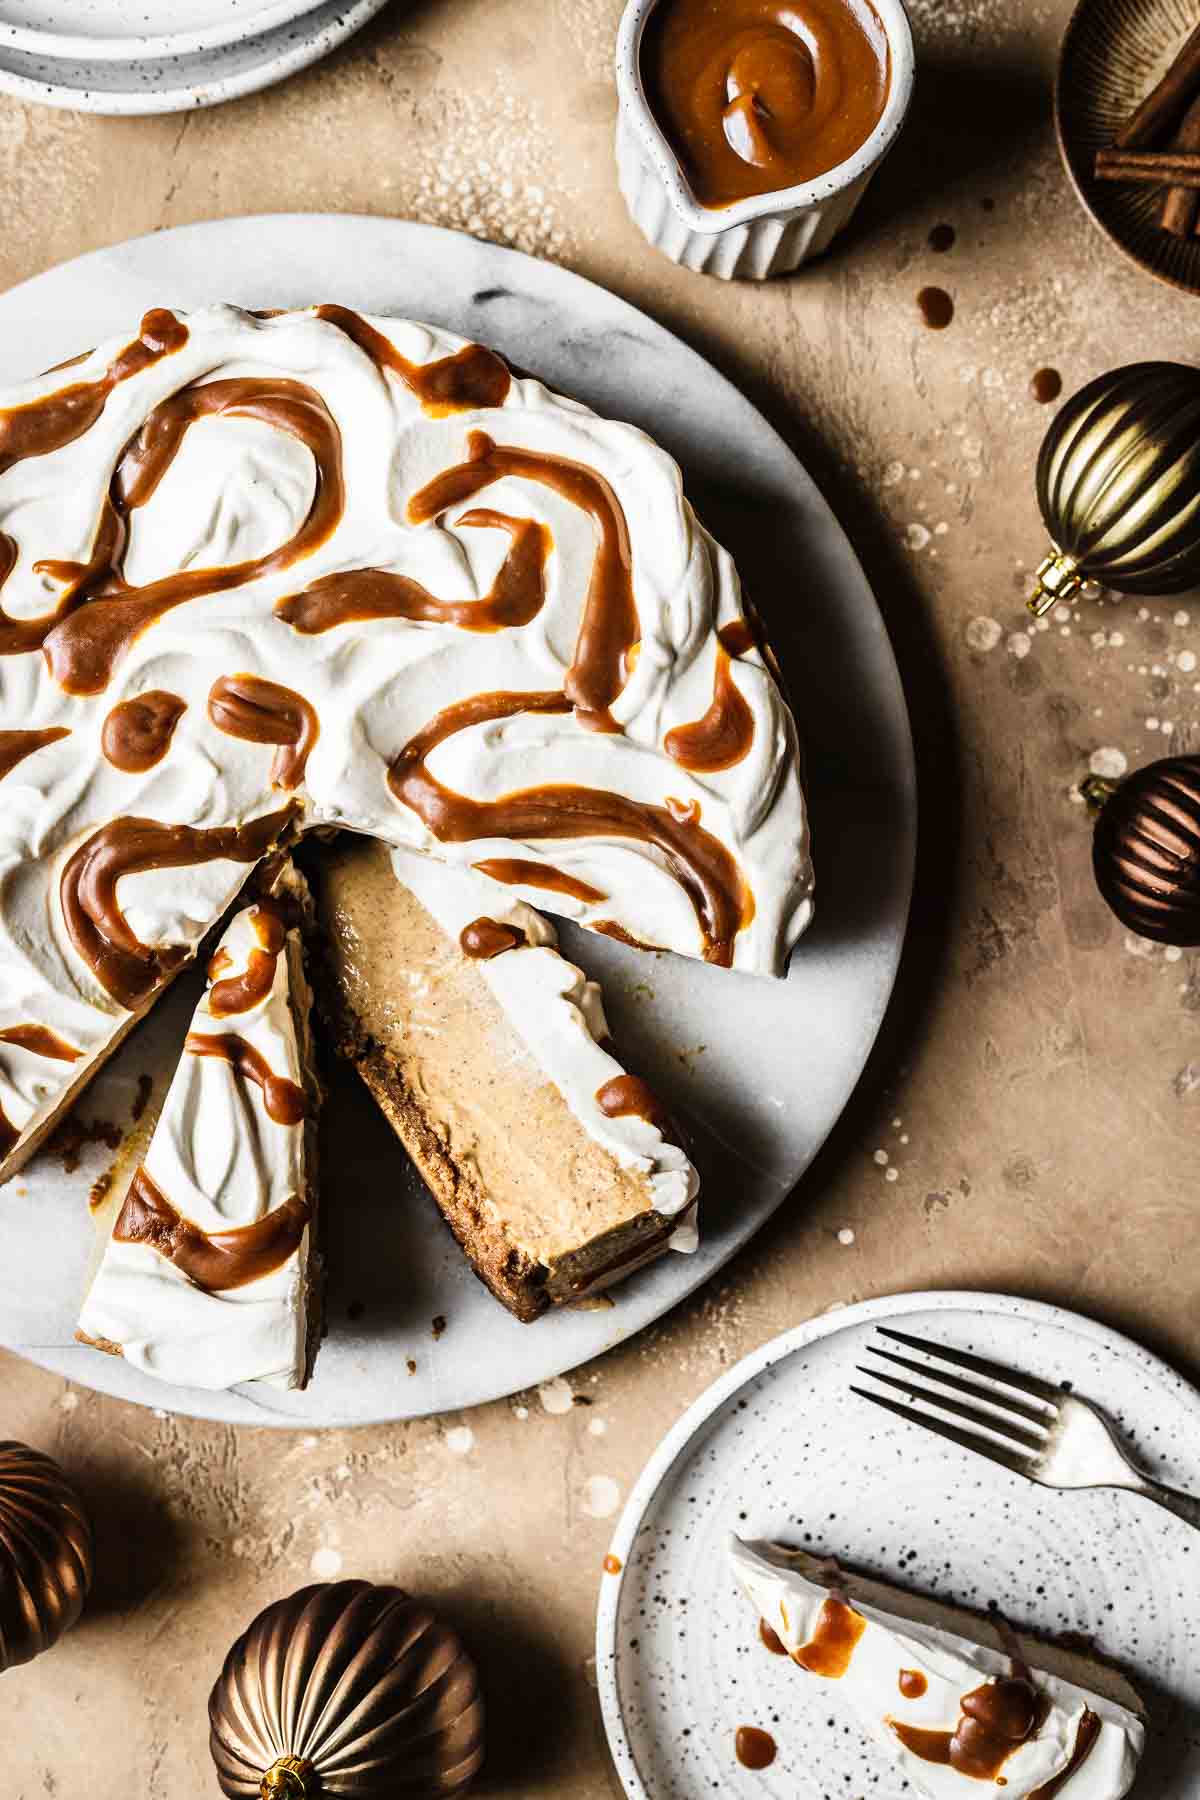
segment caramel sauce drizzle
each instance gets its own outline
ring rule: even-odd
[[[738,1763],[749,1770],[758,1771],[765,1770],[776,1760],[777,1746],[772,1735],[763,1729],[752,1726],[739,1726],[735,1736],[735,1753]]]
[[[787,1656],[788,1652],[781,1638],[765,1620],[760,1619],[758,1633],[761,1644],[772,1654],[778,1656]]]
[[[53,677],[67,693],[87,696],[104,691],[120,658],[140,633],[175,607],[195,598],[221,593],[288,568],[328,539],[341,519],[344,505],[340,431],[319,393],[304,384],[284,379],[246,377],[221,380],[183,389],[155,408],[131,441],[115,471],[89,563],[42,561],[34,567],[70,584],[53,615],[29,624],[35,639],[21,648],[41,646]],[[149,500],[177,453],[187,428],[199,419],[227,414],[255,418],[293,436],[310,450],[316,466],[316,487],[309,513],[294,536],[279,548],[243,563],[214,568],[182,570],[139,588],[129,588],[123,575],[128,515]]]
[[[291,805],[247,825],[210,828],[170,825],[135,817],[118,818],[93,833],[73,854],[64,868],[60,885],[62,912],[72,943],[106,992],[122,1006],[135,1011],[189,956],[184,946],[146,946],[131,931],[117,900],[117,886],[122,877],[139,871],[192,866],[219,859],[256,863],[287,830],[296,815]]]
[[[219,677],[209,692],[207,711],[211,723],[224,733],[244,741],[278,745],[271,769],[272,787],[290,792],[303,781],[308,758],[320,734],[316,711],[306,699],[289,688],[248,673]]]
[[[460,934],[460,945],[465,955],[471,959],[489,960],[510,950],[526,946],[528,941],[524,932],[516,926],[483,916],[468,924]]]
[[[1066,1767],[1055,1777],[1041,1786],[1030,1795],[1029,1800],[1053,1800],[1091,1753],[1100,1734],[1101,1724],[1099,1717],[1086,1707],[1079,1724],[1071,1758]]]
[[[158,763],[167,752],[176,726],[187,705],[181,697],[165,690],[152,690],[119,703],[110,710],[102,727],[101,746],[106,759],[116,768],[126,773],[144,773]]]
[[[250,950],[245,971],[240,975],[217,979],[232,962],[228,952],[222,951],[210,962],[209,975],[213,983],[208,995],[207,1003],[210,1014],[220,1017],[246,1012],[261,1004],[270,994],[274,981],[278,957],[286,941],[286,930],[282,920],[276,913],[260,904],[253,909],[251,921],[260,945]],[[217,967],[218,957],[225,957],[221,967]]]
[[[251,1225],[210,1234],[201,1230],[175,1209],[141,1166],[133,1178],[112,1235],[117,1242],[145,1243],[174,1264],[198,1287],[212,1294],[238,1288],[269,1275],[287,1262],[297,1251],[310,1217],[309,1205],[296,1195]]]
[[[236,1074],[262,1089],[265,1112],[277,1124],[290,1127],[298,1124],[306,1117],[307,1105],[303,1090],[292,1079],[275,1074],[260,1052],[243,1037],[230,1033],[221,1034],[189,1033],[185,1041],[185,1051],[197,1056],[218,1058],[229,1063]]]
[[[275,615],[304,635],[315,635],[352,621],[399,618],[411,621],[453,625],[470,631],[489,632],[526,625],[541,611],[545,601],[545,565],[553,541],[547,528],[534,520],[513,518],[487,509],[474,509],[458,518],[457,525],[506,529],[512,544],[488,594],[479,600],[457,601],[439,599],[412,577],[378,569],[357,569],[326,575],[300,593],[276,603]]]
[[[0,1043],[9,1043],[45,1058],[58,1061],[71,1062],[79,1060],[83,1052],[66,1042],[62,1037],[43,1025],[29,1023],[0,1030]]]
[[[823,1602],[810,1641],[791,1653],[794,1661],[810,1672],[831,1679],[841,1679],[849,1669],[855,1649],[866,1628],[866,1619],[846,1602],[830,1595]]]
[[[138,338],[121,351],[102,376],[92,381],[74,383],[19,406],[0,411],[0,475],[20,461],[54,452],[84,435],[98,419],[112,390],[121,382],[132,377],[187,343],[188,328],[167,309],[152,309],[143,317]]]
[[[626,1073],[610,1079],[596,1091],[595,1100],[601,1111],[608,1117],[639,1116],[659,1130],[664,1137],[668,1137],[672,1124],[670,1114],[663,1103],[648,1084],[638,1076]]]
[[[713,698],[710,707],[700,719],[673,728],[665,734],[664,748],[675,761],[691,772],[710,773],[728,769],[745,758],[753,744],[754,720],[749,706],[733,678],[731,658],[722,645],[718,643],[715,662]]]
[[[0,731],[0,781],[8,774],[26,757],[39,749],[70,735],[69,728],[21,729]]]
[[[750,915],[753,903],[731,852],[700,825],[675,819],[668,809],[606,791],[561,783],[516,790],[493,801],[478,801],[447,790],[427,769],[426,760],[436,746],[462,729],[523,713],[563,713],[572,710],[569,696],[556,692],[478,694],[444,709],[398,753],[387,775],[394,797],[415,812],[441,842],[461,842],[483,837],[554,840],[584,837],[624,837],[655,845],[693,904],[703,934],[705,960],[724,965],[731,963],[734,937]]]
[[[329,303],[316,308],[319,317],[339,328],[381,368],[392,372],[419,400],[426,413],[437,418],[461,411],[503,406],[511,385],[510,370],[498,354],[482,345],[469,344],[451,355],[427,364],[416,364],[403,357],[391,341],[351,309]]]
[[[511,885],[524,885],[564,894],[586,903],[603,902],[608,896],[588,883],[552,866],[521,858],[490,858],[472,865],[475,869],[497,881]]]
[[[603,920],[591,923],[590,929],[634,949],[645,952],[653,952],[657,947],[638,939],[615,921]]]
[[[506,475],[546,485],[590,516],[596,531],[596,550],[572,664],[564,680],[564,691],[582,717],[590,714],[607,729],[606,711],[623,689],[626,654],[641,635],[632,582],[632,557],[627,522],[617,494],[600,474],[572,460],[512,446],[498,446],[486,433],[476,430],[468,435],[468,460],[442,472],[408,500],[408,518],[414,523],[425,522],[466,501]]]
[[[960,1697],[961,1715],[954,1732],[912,1726],[888,1717],[887,1724],[905,1747],[920,1760],[950,1768],[975,1779],[996,1780],[1008,1758],[1037,1731],[1043,1716],[1042,1700],[1028,1675],[1021,1674],[992,1680]]]
[[[748,618],[741,617],[729,622],[718,630],[717,636],[720,643],[730,657],[735,658],[743,655],[756,645],[757,641],[753,627]]]

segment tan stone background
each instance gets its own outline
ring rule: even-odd
[[[619,1351],[560,1385],[454,1419],[312,1437],[219,1428],[135,1410],[0,1357],[0,1431],[58,1454],[83,1485],[99,1520],[100,1577],[86,1620],[57,1652],[0,1682],[0,1787],[6,1800],[86,1794],[93,1800],[212,1794],[204,1700],[227,1646],[259,1605],[336,1568],[441,1594],[482,1655],[496,1724],[494,1758],[481,1794],[597,1800],[614,1793],[592,1688],[592,1617],[610,1516],[664,1429],[724,1366],[786,1326],[833,1304],[895,1289],[961,1284],[1055,1299],[1113,1321],[1200,1376],[1196,1262],[1200,963],[1128,941],[1092,890],[1086,820],[1070,789],[1097,748],[1120,750],[1132,765],[1200,740],[1200,603],[1085,605],[1074,620],[1032,633],[1021,595],[1042,548],[1031,471],[1049,413],[1030,397],[1030,375],[1051,363],[1070,388],[1118,361],[1193,352],[1200,307],[1127,268],[1081,215],[1059,166],[1050,123],[1050,79],[1070,0],[915,0],[920,92],[912,122],[846,240],[824,264],[765,289],[708,284],[657,259],[627,221],[613,181],[611,49],[620,0],[397,0],[359,39],[320,67],[267,94],[195,116],[120,122],[0,104],[0,282],[14,282],[76,252],[166,225],[244,211],[347,208],[455,225],[566,263],[640,303],[738,379],[805,456],[862,553],[898,644],[924,767],[923,864],[902,986],[867,1082],[802,1190],[747,1252],[687,1306]],[[957,316],[942,334],[921,326],[914,295],[928,281],[952,292]],[[958,232],[949,254],[932,254],[926,236],[941,221]]]

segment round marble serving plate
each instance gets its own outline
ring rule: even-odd
[[[322,1189],[328,1229],[329,1327],[309,1389],[294,1395],[256,1387],[219,1395],[165,1386],[71,1340],[88,1256],[87,1187],[110,1158],[96,1149],[70,1178],[46,1152],[0,1191],[0,1341],[91,1387],[213,1419],[314,1426],[398,1419],[480,1403],[542,1382],[613,1346],[666,1312],[723,1264],[788,1197],[854,1090],[889,998],[904,934],[913,868],[916,795],[909,725],[890,643],[862,571],[838,524],[795,456],[742,395],[692,351],[627,303],[563,269],[456,234],[411,223],[341,216],[298,215],[225,221],[161,232],[66,264],[0,297],[0,382],[57,362],[158,304],[193,306],[223,298],[270,308],[334,300],[369,311],[428,319],[489,343],[560,390],[649,430],[679,458],[696,508],[738,558],[784,666],[808,754],[818,874],[817,922],[796,951],[787,982],[745,976],[563,927],[563,948],[603,982],[615,1034],[632,1061],[728,1148],[701,1201],[702,1248],[691,1257],[673,1252],[617,1289],[610,1309],[565,1311],[523,1327],[477,1283],[369,1099],[350,1076],[337,1085],[326,1110]],[[127,1124],[140,1073],[165,1082],[196,994],[182,980],[82,1098],[79,1116]]]
[[[1096,180],[1093,171],[1096,150],[1111,145],[1118,131],[1166,70],[1198,20],[1193,0],[1080,0],[1064,35],[1055,87],[1054,112],[1060,153],[1082,205],[1103,234],[1142,269],[1175,288],[1200,294],[1200,237],[1179,238],[1157,227],[1163,190]]]
[[[604,1577],[597,1623],[597,1672],[605,1725],[618,1771],[630,1800],[694,1800],[714,1792],[747,1800],[815,1800],[912,1790],[838,1702],[836,1683],[816,1680],[760,1645],[754,1611],[726,1570],[723,1547],[730,1531],[825,1553],[876,1577],[983,1611],[994,1604],[1013,1625],[1050,1638],[1078,1634],[1128,1675],[1150,1710],[1147,1749],[1133,1794],[1141,1800],[1194,1800],[1200,1782],[1200,1535],[1152,1504],[1114,1492],[1052,1493],[875,1408],[849,1391],[875,1326],[886,1323],[1072,1385],[1103,1403],[1149,1467],[1182,1488],[1200,1492],[1200,1395],[1158,1359],[1112,1330],[1058,1307],[987,1294],[944,1292],[886,1297],[826,1313],[759,1348],[705,1392],[662,1441],[631,1493],[610,1548],[622,1572]],[[767,1729],[779,1746],[775,1763],[758,1774],[737,1765],[733,1740],[741,1724]]]
[[[183,55],[174,50],[121,61],[89,54],[73,57],[9,47],[0,32],[0,91],[23,101],[60,109],[116,116],[164,114],[201,109],[254,93],[310,66],[352,36],[387,4],[388,0],[305,0],[302,10],[293,4],[284,22],[216,47]]]
[[[125,61],[183,55],[225,46],[286,23],[321,4],[321,0],[0,0],[0,48],[13,48],[44,56]]]

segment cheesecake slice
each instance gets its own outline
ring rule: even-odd
[[[354,1065],[411,1157],[476,1272],[498,1299],[522,1321],[600,1290],[671,1248],[694,1249],[697,1176],[667,1112],[642,1080],[626,1072],[613,1053],[598,987],[561,956],[550,923],[483,875],[361,838],[345,837],[325,851],[314,874],[322,949],[315,977],[318,999],[339,1052]]]
[[[312,903],[301,875],[286,861],[272,869],[262,898],[235,914],[208,965],[208,983],[157,1119],[143,1121],[144,1148],[126,1154],[96,1215],[101,1251],[81,1313],[77,1337],[173,1384],[217,1390],[257,1380],[292,1389],[306,1384],[321,1324],[315,1248],[317,1083],[310,1028],[311,1000],[301,946]]]
[[[1003,1625],[958,1607],[839,1571],[837,1565],[805,1553],[731,1537],[728,1552],[731,1571],[759,1613],[764,1644],[789,1656],[808,1677],[822,1679],[891,1758],[913,1792],[933,1800],[968,1800],[1000,1787],[1006,1800],[1121,1800],[1133,1784],[1144,1742],[1144,1710],[1136,1693],[1121,1674],[1090,1657],[1011,1633]]]

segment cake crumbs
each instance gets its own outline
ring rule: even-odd
[[[410,1377],[415,1376],[417,1372],[418,1366],[416,1359],[409,1357],[407,1360],[407,1369]]]
[[[49,1146],[51,1152],[60,1158],[64,1172],[70,1175],[78,1170],[85,1149],[91,1144],[102,1144],[114,1153],[120,1148],[123,1133],[113,1121],[98,1119],[86,1124],[71,1113],[55,1131]]]
[[[441,1338],[447,1328],[447,1319],[442,1315],[438,1315],[432,1320],[431,1327],[432,1335],[435,1341]]]

